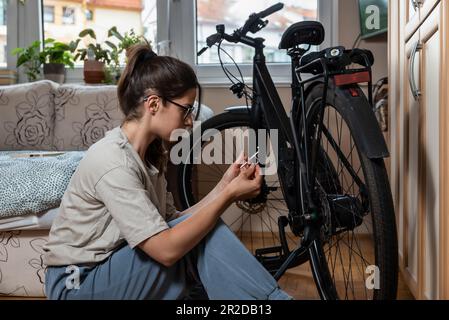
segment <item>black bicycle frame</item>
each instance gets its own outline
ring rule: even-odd
[[[279,179],[284,197],[290,212],[290,216],[296,217],[297,215],[294,211],[302,205],[298,202],[301,197],[298,193],[295,169],[295,163],[302,163],[301,158],[298,158],[299,154],[295,153],[298,140],[297,134],[291,125],[290,120],[282,104],[280,97],[269,72],[266,65],[266,61],[263,52],[263,39],[257,38],[251,43],[255,50],[255,55],[253,61],[253,84],[254,92],[251,111],[251,121],[254,129],[260,129],[260,119],[263,114],[267,130],[278,129],[278,150],[275,148],[278,170]],[[305,174],[304,170],[300,170],[301,174]],[[301,168],[306,169],[305,164]]]
[[[278,160],[278,174],[283,194],[289,210],[289,221],[292,231],[298,235],[299,227],[304,225],[304,217],[315,208],[312,200],[307,174],[308,163],[306,152],[301,152],[298,133],[292,117],[288,117],[267,67],[265,57],[263,53],[263,38],[253,39],[246,37],[244,43],[255,48],[255,55],[253,61],[253,85],[254,91],[250,116],[253,129],[261,129],[261,115],[263,114],[266,126],[262,129],[278,129],[278,150],[274,149],[275,155]],[[312,241],[317,232],[310,232],[307,241],[298,243],[298,247],[291,252],[285,248],[286,259],[276,271],[274,278],[278,280],[288,268],[298,265],[308,257],[308,246]],[[298,110],[294,104],[292,110]],[[307,150],[306,144],[303,151]],[[297,94],[292,96],[298,98]],[[306,133],[303,137],[307,137]]]

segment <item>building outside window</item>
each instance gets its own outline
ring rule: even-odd
[[[96,34],[97,42],[103,44],[106,39],[116,44],[118,40],[112,37],[108,38],[107,33],[110,28],[115,26],[122,35],[127,32],[133,29],[136,35],[142,35],[154,45],[156,40],[157,23],[156,0],[129,0],[125,1],[109,0],[66,0],[62,1],[56,0],[43,0],[43,6],[53,6],[55,17],[54,22],[49,22],[44,19],[44,38],[52,38],[67,43],[78,38],[78,34],[84,29],[89,28],[93,29]],[[80,48],[88,44],[92,40],[87,37],[80,45]],[[124,53],[120,59],[123,65],[125,62]],[[79,67],[82,66],[82,62],[77,61],[75,65]]]

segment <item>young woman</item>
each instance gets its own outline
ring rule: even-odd
[[[47,266],[45,285],[46,294],[51,299],[183,299],[197,279],[201,282],[210,299],[292,299],[279,288],[275,280],[250,253],[227,226],[219,218],[233,201],[255,197],[260,191],[261,185],[260,167],[252,165],[241,169],[239,163],[245,159],[241,157],[229,169],[215,188],[199,203],[185,212],[176,212],[171,194],[167,192],[164,172],[167,158],[162,141],[168,141],[173,130],[192,126],[191,114],[199,85],[193,68],[175,58],[156,55],[148,45],[138,45],[129,53],[127,65],[118,83],[118,99],[125,118],[122,125],[108,132],[104,138],[90,147],[73,176],[62,200],[59,214],[53,223],[45,250],[44,262]]]

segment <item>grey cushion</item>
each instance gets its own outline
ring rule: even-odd
[[[116,86],[92,86],[70,85],[63,85],[54,89],[55,109],[55,121],[54,144],[56,150],[85,150],[100,139],[104,137],[105,133],[120,124],[123,118],[123,114],[119,108]]]
[[[0,150],[53,150],[53,137],[54,105],[51,90],[56,84],[50,81],[38,81],[38,82],[16,85],[0,87]]]

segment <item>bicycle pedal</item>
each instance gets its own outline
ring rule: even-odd
[[[273,254],[282,255],[283,251],[282,247],[281,246],[278,246],[274,247],[270,247],[266,248],[256,249],[255,253],[256,257],[261,258],[262,258],[267,255]]]

